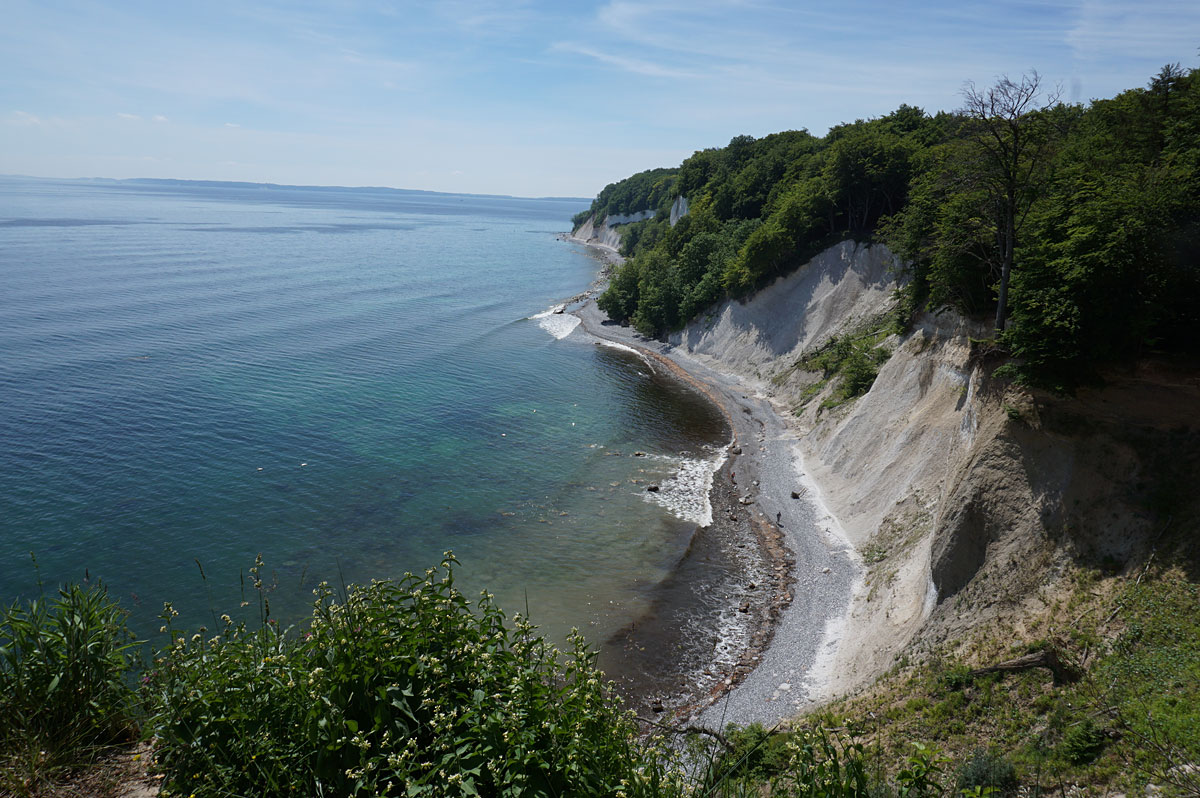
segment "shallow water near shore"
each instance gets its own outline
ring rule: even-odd
[[[723,417],[705,400],[629,352],[602,346],[539,313],[588,287],[598,266],[584,249],[554,238],[587,203],[393,192],[0,179],[0,527],[0,592],[7,601],[69,579],[101,578],[131,612],[135,630],[148,635],[166,599],[195,627],[238,605],[241,575],[262,552],[273,580],[272,613],[283,623],[302,618],[316,582],[360,582],[429,567],[451,548],[462,562],[460,587],[471,593],[487,587],[507,610],[525,612],[556,638],[575,625],[599,643],[645,610],[682,555],[706,508],[704,482],[728,434]]]

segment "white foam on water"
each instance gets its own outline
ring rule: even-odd
[[[652,458],[676,462],[677,466],[674,474],[661,482],[657,492],[644,492],[644,500],[657,504],[667,509],[680,519],[708,527],[713,522],[712,507],[710,497],[714,475],[726,459],[725,449],[721,449],[719,453],[709,458],[682,458],[658,457]]]
[[[653,362],[648,356],[637,348],[606,339],[602,338],[596,338],[596,342],[600,345],[628,352],[634,354],[643,360],[645,363],[653,368]]]
[[[751,633],[754,627],[752,615],[740,612],[740,605],[743,600],[755,601],[753,591],[735,588],[734,592],[714,614],[692,617],[685,621],[686,634],[701,637],[712,637],[713,651],[709,658],[695,667],[689,675],[689,681],[703,693],[708,693],[717,680],[726,678],[751,644]],[[730,544],[724,551],[725,556],[738,562],[743,572],[752,581],[767,585],[770,576],[752,547],[743,548]]]
[[[557,339],[562,339],[568,336],[582,322],[577,316],[562,312],[565,306],[561,305],[556,305],[542,312],[527,318],[537,321],[539,326]]]

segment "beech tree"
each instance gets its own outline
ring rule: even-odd
[[[803,264],[810,256],[846,234],[886,241],[906,265],[909,279],[902,292],[905,313],[949,307],[970,318],[994,317],[999,343],[1014,358],[1002,368],[1024,382],[1066,391],[1094,377],[1099,366],[1161,352],[1195,352],[1200,334],[1200,71],[1168,64],[1146,85],[1085,106],[1059,103],[1057,91],[1047,91],[1037,73],[1001,79],[985,89],[966,83],[959,111],[931,116],[905,105],[889,116],[837,126],[819,139],[802,130],[732,141],[729,148],[700,151],[684,162],[666,200],[685,195],[692,211],[672,227],[663,218],[624,225],[626,261],[599,302],[611,316],[657,334],[679,327],[721,297],[742,298]],[[637,175],[629,179],[647,192],[654,186]],[[604,196],[620,196],[617,185]]]
[[[960,112],[965,118],[969,135],[967,143],[973,157],[968,162],[972,177],[982,190],[995,224],[995,246],[991,250],[992,267],[1000,273],[995,326],[1002,333],[1007,317],[1008,289],[1019,232],[1043,190],[1046,172],[1052,159],[1053,129],[1045,112],[1058,102],[1059,93],[1056,89],[1042,102],[1042,82],[1039,74],[1034,71],[1015,81],[1004,75],[992,86],[982,91],[969,81],[963,89],[965,103]]]

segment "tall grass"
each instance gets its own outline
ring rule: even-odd
[[[136,663],[134,638],[126,626],[126,613],[108,595],[102,584],[64,586],[53,599],[40,598],[8,606],[0,617],[0,792],[29,793],[42,780],[93,761],[105,748],[137,737],[136,693],[130,682]]]

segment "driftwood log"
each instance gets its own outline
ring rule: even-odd
[[[988,674],[1020,671],[1041,667],[1050,670],[1053,675],[1054,682],[1059,684],[1076,682],[1083,676],[1077,668],[1059,656],[1057,650],[1053,648],[1047,648],[1027,655],[982,668],[969,671],[972,677],[980,676]]]

